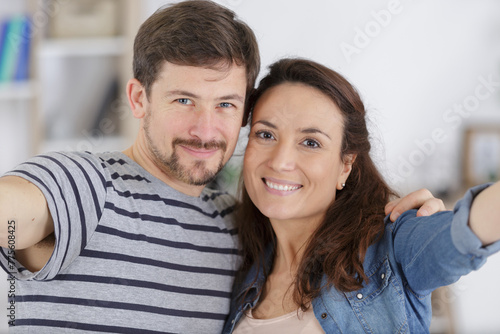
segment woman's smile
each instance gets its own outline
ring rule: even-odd
[[[273,179],[268,178],[264,178],[262,179],[267,188],[269,192],[278,195],[288,195],[293,193],[297,190],[303,187],[302,185],[298,184],[290,183],[286,181],[280,181]]]

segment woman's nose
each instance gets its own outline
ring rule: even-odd
[[[269,152],[270,155],[268,163],[269,167],[276,171],[290,171],[294,169],[296,165],[296,160],[297,156],[294,147],[291,143],[282,142],[277,144],[274,149]]]

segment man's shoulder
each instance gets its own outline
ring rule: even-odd
[[[34,156],[18,165],[6,174],[15,174],[22,171],[36,174],[44,171],[50,174],[71,174],[75,171],[78,171],[84,169],[88,169],[89,165],[98,166],[100,165],[99,157],[89,152],[52,151],[54,152],[47,152]]]
[[[61,163],[63,164],[67,161],[72,161],[76,163],[83,163],[83,162],[92,164],[97,165],[102,161],[102,157],[105,156],[105,153],[95,153],[84,151],[53,151],[49,152],[42,153],[33,157],[26,162],[29,163],[34,161],[43,163],[45,161],[55,163]]]

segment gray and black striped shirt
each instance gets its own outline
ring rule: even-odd
[[[54,251],[46,266],[38,272],[32,273],[16,263],[15,270],[9,270],[7,249],[2,249],[0,258],[3,269],[16,278],[15,297],[10,298],[15,307],[15,326],[10,329],[14,333],[99,333],[220,333],[229,310],[231,287],[240,260],[236,231],[232,225],[234,200],[230,195],[207,189],[198,197],[190,197],[171,188],[150,174],[122,153],[57,152],[38,156],[22,164],[7,174],[23,177],[38,186],[45,195],[54,222],[56,241]]]

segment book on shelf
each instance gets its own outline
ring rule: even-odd
[[[31,34],[31,23],[28,16],[19,14],[11,17],[0,20],[0,84],[5,83],[19,81],[24,81],[29,79],[29,74],[30,54],[32,41]]]

